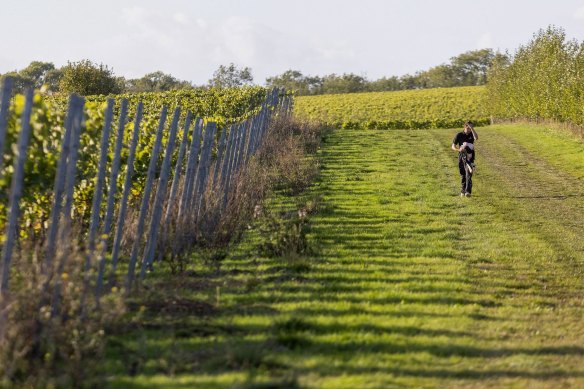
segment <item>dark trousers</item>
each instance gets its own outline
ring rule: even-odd
[[[460,158],[462,159],[459,159],[459,170],[461,177],[461,192],[464,193],[472,193],[472,173],[469,171],[468,166],[464,159]]]

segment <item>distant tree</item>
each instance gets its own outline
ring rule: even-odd
[[[294,70],[288,70],[278,76],[270,77],[265,80],[268,87],[282,87],[289,91],[293,91],[298,95],[309,95],[318,93],[323,83],[323,79],[319,77],[304,76],[300,71]]]
[[[53,92],[58,92],[59,90],[60,82],[63,75],[63,73],[62,69],[52,69],[47,72],[44,77],[43,83],[47,88],[48,86],[48,91]]]
[[[495,55],[492,49],[480,49],[482,50],[470,51],[461,54],[455,57],[451,58],[451,64],[452,68],[455,73],[458,80],[458,86],[469,85],[484,85],[487,81],[487,74],[488,70],[492,64]]]
[[[213,78],[209,80],[209,86],[219,88],[224,88],[237,87],[252,84],[253,82],[253,77],[251,72],[251,68],[247,67],[240,69],[231,62],[229,66],[220,65],[218,69],[213,74]]]
[[[18,73],[25,78],[29,79],[33,85],[36,89],[40,89],[46,82],[46,77],[50,72],[55,70],[54,64],[49,62],[33,61],[25,68]]]
[[[152,73],[147,74],[141,78],[128,80],[126,82],[126,92],[159,92],[180,89],[189,89],[193,88],[192,84],[187,81],[181,81],[169,74],[166,74],[161,71],[157,71]]]
[[[421,84],[419,80],[419,76],[417,75],[413,75],[407,74],[400,77],[400,82],[402,86],[402,90],[414,89],[418,89],[421,88]]]
[[[118,80],[114,75],[112,70],[105,65],[101,64],[97,65],[89,60],[84,60],[77,62],[70,62],[62,68],[62,76],[59,83],[59,91],[63,93],[76,93],[84,96],[88,95],[109,94],[121,93],[121,89]]]
[[[25,68],[19,71],[15,71],[4,74],[0,78],[11,77],[14,81],[14,91],[21,94],[26,89],[31,88],[40,89],[43,85],[47,85],[51,91],[56,91],[58,87],[53,80],[58,73],[53,64],[49,62],[33,61]]]
[[[333,73],[324,77],[322,87],[322,93],[328,94],[341,93],[349,93],[362,92],[366,90],[367,81],[364,77],[356,75],[352,73],[346,73],[342,75],[338,75]]]
[[[402,84],[400,80],[396,75],[391,77],[384,77],[374,81],[369,82],[367,88],[370,91],[374,92],[389,91],[393,91],[402,89]]]
[[[34,86],[32,81],[30,79],[23,76],[16,71],[12,71],[4,74],[0,76],[0,81],[2,81],[9,76],[13,81],[13,93],[23,93],[23,91],[30,88]]]
[[[433,67],[426,71],[420,72],[417,75],[419,86],[421,88],[452,87],[459,84],[456,71],[452,66],[447,64],[444,64]]]

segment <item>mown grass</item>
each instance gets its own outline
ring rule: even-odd
[[[338,130],[329,135],[321,151],[322,172],[319,180],[309,191],[296,197],[276,196],[268,208],[292,213],[318,197],[318,213],[309,216],[307,235],[312,255],[278,258],[260,257],[254,247],[263,239],[253,228],[231,255],[213,269],[198,262],[178,283],[159,271],[152,275],[136,300],[131,318],[110,337],[108,365],[111,387],[296,388],[465,387],[584,387],[584,273],[584,235],[582,142],[539,127],[515,126],[479,127],[478,164],[473,198],[459,198],[456,154],[449,149],[455,130],[408,131]]]

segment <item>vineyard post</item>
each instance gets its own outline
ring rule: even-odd
[[[257,117],[254,117],[250,119],[250,129],[248,138],[244,153],[244,164],[248,165],[247,164],[251,155],[252,151],[252,146],[256,131],[257,121],[258,121]]]
[[[86,264],[85,270],[87,271],[90,265],[90,257],[95,249],[95,239],[100,219],[100,213],[103,194],[103,189],[105,177],[108,149],[109,149],[109,138],[113,113],[114,100],[110,98],[107,101],[107,105],[105,113],[102,137],[100,147],[101,147],[101,151],[92,203],[90,226],[88,237],[88,243],[89,253]]]
[[[159,152],[162,141],[162,137],[167,114],[167,107],[163,105],[155,141],[151,155],[148,171],[146,184],[143,191],[143,196],[141,204],[138,223],[134,242],[132,248],[131,256],[128,269],[126,284],[128,292],[130,290],[133,284],[138,253],[142,238],[145,226],[145,221],[147,216],[154,177],[156,170],[156,166]]]
[[[66,171],[64,195],[63,220],[63,225],[61,229],[61,242],[66,242],[72,223],[72,219],[71,214],[73,206],[75,181],[77,173],[77,165],[79,153],[81,132],[84,118],[84,107],[85,99],[80,97],[78,98],[77,105],[77,112],[73,119],[72,126],[73,132],[70,141],[70,153]]]
[[[111,229],[113,220],[114,210],[115,195],[117,192],[117,182],[119,171],[121,156],[121,152],[123,145],[124,131],[126,122],[128,107],[128,99],[122,99],[121,103],[116,142],[114,153],[114,159],[112,163],[110,174],[109,183],[110,184],[108,193],[106,213],[104,219],[103,234],[109,236]]]
[[[167,190],[168,179],[170,170],[180,116],[180,108],[176,107],[170,129],[170,133],[167,142],[165,153],[158,182],[157,188],[154,199],[150,228],[143,257],[141,266],[140,279],[143,280],[145,276],[147,268],[152,265],[153,260],[157,243],[157,236],[160,223]],[[170,203],[166,206],[170,207]]]
[[[244,157],[245,146],[246,144],[248,133],[248,127],[249,129],[251,123],[249,121],[245,121],[242,126],[242,133],[238,152],[235,163],[236,163],[236,170],[239,170],[241,168],[241,164]]]
[[[214,164],[213,171],[213,179],[211,184],[213,189],[215,189],[217,182],[223,158],[225,152],[226,144],[226,139],[227,125],[222,131],[218,147],[217,157]]]
[[[128,106],[128,99],[122,99],[120,108],[120,112],[118,124],[118,128],[114,153],[114,157],[111,168],[109,182],[109,186],[105,216],[101,239],[101,243],[100,252],[98,258],[98,273],[96,283],[96,300],[99,300],[103,283],[106,261],[107,242],[110,234],[113,221],[115,195],[117,192],[117,182],[121,157],[121,153]]]
[[[227,168],[228,168],[234,143],[234,139],[236,130],[236,125],[232,124],[229,131],[229,135],[221,169],[220,186],[221,191],[225,188],[227,177]]]
[[[223,191],[223,201],[221,205],[221,209],[224,209],[227,203],[229,196],[229,192],[231,185],[231,181],[233,177],[234,166],[237,150],[238,145],[238,141],[240,137],[242,125],[238,124],[236,128],[234,137],[232,150],[226,174],[226,181],[225,179],[226,184]]]
[[[52,305],[52,316],[55,317],[60,308],[61,275],[64,271],[67,257],[70,253],[70,234],[72,222],[71,212],[73,204],[75,179],[77,171],[77,164],[80,145],[80,139],[84,113],[84,107],[85,99],[79,96],[75,100],[75,110],[71,122],[71,129],[72,129],[69,148],[69,159],[66,166],[66,175],[64,189],[64,204],[62,213],[63,217],[63,223],[60,229],[59,243],[62,249],[58,262]]]
[[[22,195],[24,178],[24,172],[31,127],[30,123],[33,101],[33,90],[31,89],[26,91],[26,97],[25,108],[22,114],[21,127],[17,147],[17,155],[15,155],[14,172],[12,177],[7,220],[4,246],[2,250],[2,274],[0,280],[0,296],[4,296],[8,291],[8,285],[10,273],[10,266],[13,248],[17,237],[19,213],[20,213],[20,200]]]
[[[185,121],[182,139],[180,145],[178,157],[176,163],[168,203],[164,219],[164,224],[167,225],[169,221],[170,213],[173,207],[176,196],[180,182],[182,166],[186,149],[188,134],[190,126],[192,119],[192,112],[188,111]]]
[[[202,202],[202,198],[205,190],[210,164],[211,154],[215,139],[215,134],[217,127],[215,122],[209,122],[206,127],[205,132],[205,137],[198,170],[194,195],[194,205],[193,209],[195,217],[198,217]]]
[[[72,130],[72,126],[73,118],[76,112],[77,99],[76,95],[71,94],[69,98],[67,115],[65,121],[65,133],[62,139],[62,143],[57,168],[53,193],[53,204],[51,212],[51,219],[49,227],[44,265],[43,271],[45,272],[51,268],[55,253],[56,241],[59,229],[60,220],[61,216],[62,202],[64,190],[68,156],[69,156],[70,141]]]
[[[188,157],[182,196],[179,206],[179,211],[178,220],[182,222],[190,203],[192,187],[194,186],[194,181],[196,173],[196,169],[198,162],[198,156],[200,148],[202,134],[203,120],[197,117],[193,131],[193,134]]]
[[[5,77],[2,87],[0,91],[0,155],[4,155],[4,150],[5,146],[7,125],[9,117],[9,112],[11,93],[13,81],[11,77]],[[2,171],[3,163],[3,158],[0,158],[0,171]]]
[[[261,110],[258,114],[253,117],[252,122],[252,129],[250,135],[250,137],[248,142],[246,160],[250,160],[249,159],[255,152],[254,148],[255,140],[257,136],[257,131],[258,125],[261,119]]]
[[[112,288],[116,278],[116,273],[120,246],[123,234],[123,229],[125,222],[129,194],[131,189],[134,170],[134,162],[139,135],[143,111],[143,103],[139,102],[137,106],[134,122],[134,126],[132,136],[129,155],[126,164],[127,168],[126,173],[122,197],[120,204],[116,229],[116,233],[114,239],[112,251],[112,258],[111,271],[108,283],[109,288]],[[98,287],[97,293],[99,293],[102,284],[102,280],[98,278],[97,288]]]

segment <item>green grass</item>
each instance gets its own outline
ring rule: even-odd
[[[449,149],[455,130],[406,131],[338,130],[329,135],[321,151],[322,173],[318,183],[300,198],[274,197],[271,208],[291,210],[312,198],[320,198],[319,211],[310,217],[308,239],[316,254],[306,258],[281,258],[261,258],[252,249],[261,238],[253,229],[217,272],[197,263],[192,274],[173,281],[161,271],[151,276],[126,326],[116,329],[110,337],[107,365],[111,387],[293,388],[470,387],[584,387],[584,238],[582,141],[540,127],[516,126],[480,127],[473,198],[458,198],[458,174],[455,153]]]

